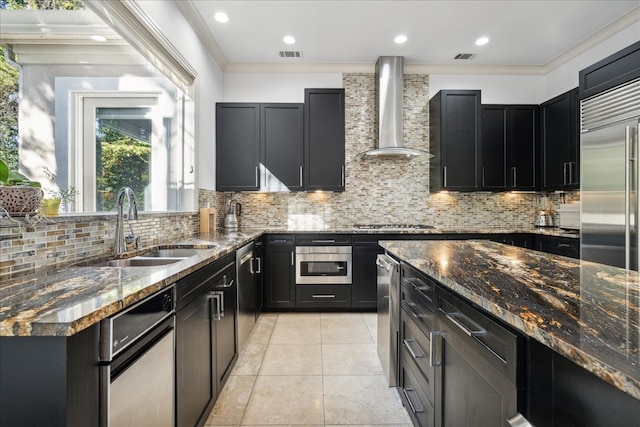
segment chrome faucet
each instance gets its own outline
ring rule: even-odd
[[[139,246],[139,238],[135,237],[131,223],[129,226],[131,234],[125,238],[124,231],[123,205],[125,196],[127,197],[129,205],[128,220],[137,219],[138,216],[137,207],[133,190],[129,187],[122,187],[118,193],[117,198],[117,217],[115,235],[115,254],[118,255],[126,252],[126,242],[136,241],[136,246]]]

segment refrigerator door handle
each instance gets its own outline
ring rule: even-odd
[[[633,233],[635,233],[634,247],[630,250],[633,254],[629,268],[638,271],[640,268],[640,193],[639,170],[640,166],[638,161],[640,153],[638,143],[638,131],[640,128],[640,122],[637,127],[630,127],[628,136],[631,147],[631,155],[630,159],[632,168],[631,173],[631,199],[633,203],[632,207],[633,223]]]
[[[632,250],[635,246],[635,258],[637,258],[638,239],[637,226],[638,219],[637,174],[638,169],[637,162],[637,149],[635,146],[634,129],[630,126],[625,126],[625,151],[627,161],[625,167],[625,269],[637,269],[637,262],[632,262]],[[636,239],[632,241],[632,228],[636,235]]]

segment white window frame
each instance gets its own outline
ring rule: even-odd
[[[75,115],[71,115],[72,121],[69,128],[77,130],[69,145],[69,180],[70,186],[74,186],[79,190],[73,209],[78,212],[96,212],[96,166],[95,162],[96,120],[96,108],[150,108],[152,124],[151,146],[152,148],[150,178],[151,191],[154,196],[152,206],[144,210],[167,210],[168,157],[166,143],[166,136],[163,124],[163,119],[159,105],[160,92],[73,92]]]

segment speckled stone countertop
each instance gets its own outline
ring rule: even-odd
[[[334,227],[302,230],[289,228],[273,229],[246,228],[235,232],[220,231],[211,234],[169,243],[163,246],[211,248],[197,255],[173,264],[150,267],[94,267],[90,262],[83,266],[72,266],[56,271],[39,271],[5,281],[0,285],[0,336],[68,336],[80,331],[182,278],[265,233],[334,233],[357,234],[417,234],[428,235],[466,233],[499,234],[506,233],[533,233],[560,236],[566,233],[559,229],[521,228],[490,228],[404,229],[362,230],[351,227]]]
[[[563,257],[481,240],[457,241],[382,241],[381,245],[390,253],[428,275],[456,293],[466,298],[524,334],[531,337],[636,398],[640,400],[640,354],[638,350],[640,335],[639,319],[640,311],[640,277],[638,272]]]
[[[0,336],[69,336],[88,327],[201,268],[260,236],[262,231],[244,231],[238,232],[219,232],[170,243],[162,247],[205,248],[201,253],[172,264],[149,267],[113,267],[73,266],[51,273],[35,273],[10,280],[0,286]]]

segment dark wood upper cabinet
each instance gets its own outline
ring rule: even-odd
[[[509,188],[513,190],[527,190],[529,191],[537,189],[538,160],[539,108],[537,105],[510,105],[508,109],[509,113],[509,153],[510,162],[508,166],[510,174],[508,178]]]
[[[216,107],[216,187],[218,191],[294,191],[302,189],[301,170],[303,162],[303,104],[278,103],[268,104],[218,103]]]
[[[258,103],[217,103],[216,109],[216,191],[254,191],[259,189],[260,131],[260,109]]]
[[[483,190],[497,191],[512,190],[535,190],[537,186],[538,105],[482,105],[481,173]]]
[[[304,128],[303,124],[304,110],[304,104],[296,104],[277,103],[273,104],[260,104],[261,131],[260,136],[260,157],[263,170],[261,190],[270,191],[299,191],[303,189],[302,175],[303,159],[303,146]]]
[[[482,128],[481,151],[482,166],[481,167],[481,181],[482,189],[493,191],[505,191],[507,188],[507,170],[508,166],[507,149],[508,131],[507,127],[508,121],[508,113],[506,105],[482,105]]]
[[[344,89],[305,89],[304,126],[304,170],[303,177],[305,190],[344,191],[345,185],[345,95]]]
[[[450,190],[455,191],[475,191],[481,188],[480,176],[481,94],[480,90],[441,90],[429,101],[430,129],[430,150],[434,156],[430,161],[430,191]]]
[[[556,97],[540,105],[541,121],[541,184],[540,189],[544,191],[567,190],[579,188],[579,120],[578,89],[576,88]]]
[[[640,41],[631,45],[584,69],[579,72],[579,99],[581,100],[597,94],[640,77]]]

